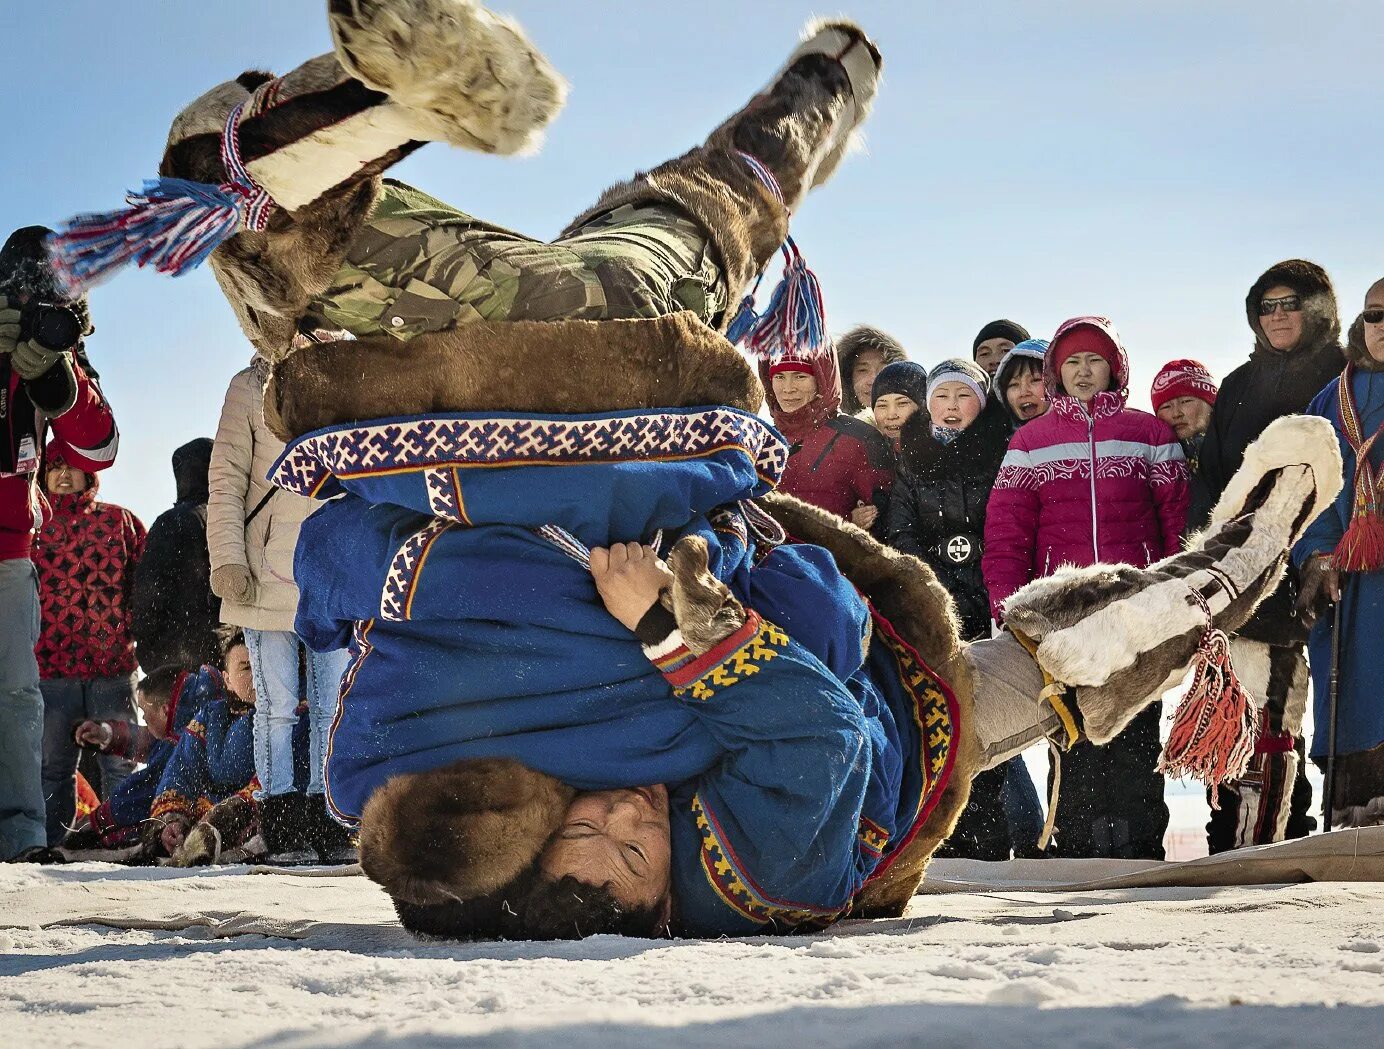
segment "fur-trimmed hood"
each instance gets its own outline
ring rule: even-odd
[[[1354,320],[1349,329],[1345,350],[1347,361],[1363,371],[1384,371],[1384,363],[1377,361],[1369,353],[1364,342],[1364,326],[1363,313]]]
[[[854,393],[851,377],[855,363],[861,353],[872,350],[881,353],[883,365],[905,361],[907,357],[904,347],[896,339],[879,329],[866,325],[859,325],[842,334],[836,341],[836,350],[842,386],[841,406],[843,411],[862,419],[861,413],[870,407],[859,402]],[[873,425],[873,415],[867,421]]]
[[[1245,300],[1246,318],[1255,338],[1254,354],[1277,354],[1281,352],[1273,349],[1264,333],[1258,311],[1264,292],[1277,285],[1289,286],[1302,298],[1304,325],[1301,340],[1287,353],[1302,354],[1340,343],[1341,326],[1337,301],[1333,286],[1326,271],[1316,263],[1300,259],[1291,259],[1277,263],[1264,272],[1249,289]]]

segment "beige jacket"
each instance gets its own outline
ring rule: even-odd
[[[246,518],[272,489],[265,476],[285,445],[264,424],[262,390],[266,367],[258,357],[253,364],[234,375],[228,387],[210,461],[207,536],[212,571],[223,565],[248,566],[254,587],[251,600],[244,604],[223,600],[220,612],[223,622],[248,629],[292,631],[299,590],[293,580],[293,558],[301,523],[316,506],[313,500],[278,489],[247,527]]]

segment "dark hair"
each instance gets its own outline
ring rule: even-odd
[[[536,879],[523,906],[522,925],[524,938],[536,940],[578,939],[597,934],[611,934],[642,938],[661,938],[670,935],[662,901],[650,907],[630,907],[620,902],[606,886],[598,886],[583,882],[570,874],[555,881],[541,877]]]
[[[224,668],[225,661],[231,650],[239,646],[247,646],[244,631],[241,627],[235,627],[228,630],[223,630],[218,638],[220,645],[221,660]]]
[[[179,675],[183,673],[185,668],[177,664],[165,664],[155,669],[140,679],[136,686],[138,691],[150,696],[161,697],[165,703],[170,700]]]
[[[1006,395],[1009,386],[1022,375],[1029,374],[1042,375],[1044,367],[1044,361],[1038,358],[1016,355],[1005,371],[1003,387],[999,392]]]
[[[520,912],[523,906],[523,897],[534,879],[526,874],[495,892],[469,900],[455,900],[434,904],[416,904],[396,898],[392,901],[402,924],[412,934],[433,938],[459,940],[482,940],[525,939]]]

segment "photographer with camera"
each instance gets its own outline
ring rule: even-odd
[[[46,857],[45,804],[41,776],[44,709],[34,648],[39,639],[40,618],[37,573],[30,558],[34,534],[51,515],[42,484],[42,454],[49,430],[68,447],[71,465],[92,474],[114,463],[119,432],[83,350],[82,339],[92,331],[85,299],[68,300],[61,294],[49,266],[43,242],[50,230],[33,225],[14,232],[0,249],[0,860],[41,860]]]

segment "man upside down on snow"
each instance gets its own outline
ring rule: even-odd
[[[899,915],[965,803],[972,775],[1042,739],[1107,741],[1209,649],[1210,626],[1234,629],[1281,574],[1286,548],[1340,484],[1335,440],[1312,422],[1289,421],[1264,442],[1190,551],[1141,571],[1114,565],[1058,574],[1014,596],[1005,611],[1013,635],[964,647],[949,598],[923,563],[887,550],[860,530],[773,491],[789,449],[757,415],[763,390],[722,331],[744,334],[740,296],[785,242],[789,213],[834,171],[876,94],[880,52],[852,23],[816,25],[772,82],[695,149],[609,191],[550,245],[491,226],[379,174],[428,140],[504,154],[528,146],[561,105],[563,86],[519,30],[468,0],[332,0],[328,10],[337,49],[279,78],[250,72],[205,94],[174,121],[158,184],[130,213],[77,222],[53,247],[77,286],[132,256],[175,272],[207,255],[251,342],[275,367],[265,395],[266,420],[290,445],[273,472],[279,486],[330,500],[305,523],[297,553],[298,630],[314,648],[352,647],[327,763],[328,798],[339,819],[361,825],[362,862],[414,930],[451,936],[572,936],[604,931],[713,935],[821,926],[842,917]],[[749,343],[766,352],[829,352],[810,308],[814,290],[790,241],[787,294],[750,327]],[[1184,760],[1225,766],[1247,718],[1218,735],[1196,716],[1229,696],[1200,678]]]

